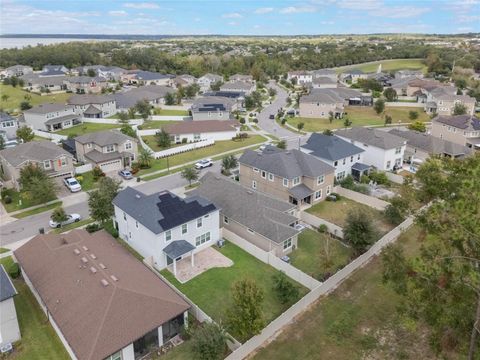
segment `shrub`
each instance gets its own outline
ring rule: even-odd
[[[382,172],[380,172],[372,171],[368,176],[370,179],[380,185],[386,185],[390,183],[389,179],[387,177],[386,173]]]
[[[20,268],[18,264],[19,263],[13,263],[9,266],[8,271],[8,272],[11,278],[15,279],[19,277],[20,273]]]
[[[3,200],[6,205],[7,204],[11,204],[12,202],[12,197],[10,195],[6,195],[1,197],[3,197]]]
[[[294,301],[298,298],[299,291],[297,287],[290,281],[288,279],[284,272],[281,271],[277,273],[272,277],[274,284],[274,289],[276,292],[277,296],[282,304],[290,303]]]
[[[92,171],[92,173],[94,181],[97,181],[100,177],[104,177],[105,175],[105,173],[99,168],[101,167],[96,166]]]
[[[318,232],[323,233],[327,233],[328,231],[328,226],[325,224],[321,224],[318,228]]]
[[[213,322],[205,322],[193,333],[192,340],[192,348],[196,359],[203,360],[219,360],[223,358],[227,348],[227,335],[224,329],[219,325]]]
[[[76,176],[75,178],[81,185],[84,179],[84,177],[80,175],[81,176]]]
[[[182,142],[181,140],[182,144],[186,144],[188,140],[187,138],[182,138]]]
[[[92,233],[98,231],[102,229],[102,226],[100,224],[96,223],[92,223],[92,224],[87,225],[85,229],[86,229],[87,232]]]

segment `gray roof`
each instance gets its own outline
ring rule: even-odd
[[[28,110],[24,111],[24,113],[41,114],[47,114],[53,112],[58,112],[62,111],[62,112],[67,108],[68,108],[72,109],[72,113],[73,113],[73,107],[60,103],[44,103],[46,104],[41,104],[37,106],[35,106]]]
[[[321,77],[315,77],[312,82],[316,84],[335,84],[337,83],[336,80],[333,79],[329,77],[323,76],[319,76]]]
[[[441,123],[447,125],[464,130],[470,130],[470,131],[474,130],[475,131],[480,130],[480,119],[474,116],[470,115],[455,115],[451,116],[441,115],[434,118],[433,120]]]
[[[131,137],[124,134],[117,130],[106,130],[108,131],[103,131],[90,133],[76,137],[74,140],[82,144],[94,143],[100,146],[104,146],[114,144],[120,144],[128,140],[132,141],[138,141]]]
[[[335,75],[336,77],[336,71],[333,69],[318,69],[320,70],[315,70],[314,69],[313,74],[318,77]]]
[[[104,78],[96,76],[97,77],[81,76],[74,76],[72,77],[67,77],[65,80],[66,82],[78,84],[88,84],[92,82],[92,81],[99,82],[104,82],[106,81]]]
[[[223,79],[223,77],[219,75],[215,74],[207,73],[198,79],[205,78],[209,80],[214,82],[218,81],[222,81]]]
[[[149,85],[133,89],[125,92],[117,93],[113,95],[115,100],[117,104],[117,108],[131,108],[135,106],[138,102],[143,100],[150,101],[164,98],[168,92],[174,92],[174,89],[164,86],[153,85]]]
[[[196,112],[222,111],[230,111],[234,103],[231,99],[225,97],[215,96],[207,96],[196,99],[193,103],[191,107],[191,111]]]
[[[289,225],[294,223],[299,219],[287,213],[296,207],[292,204],[276,199],[270,196],[245,187],[235,181],[223,176],[208,172],[200,179],[201,185],[192,191],[192,193],[208,199],[221,208],[222,214],[263,236],[277,243],[281,243],[295,235],[299,232]]]
[[[304,184],[300,184],[294,187],[293,187],[288,190],[291,195],[296,199],[301,200],[305,198],[310,195],[312,195],[314,191]]]
[[[163,74],[155,72],[145,71],[138,71],[135,73],[137,79],[149,81],[147,80],[155,80],[172,78],[175,76],[168,74]]]
[[[358,162],[354,163],[351,168],[355,170],[362,171],[364,171],[370,169],[371,167],[372,166],[368,165]]]
[[[13,166],[17,166],[27,161],[41,162],[45,160],[51,160],[56,159],[62,156],[73,158],[72,155],[60,147],[49,141],[33,141],[31,142],[23,143],[11,148],[7,148],[0,151],[0,157],[2,157]]]
[[[86,94],[84,95],[74,95],[69,98],[67,102],[71,105],[77,105],[98,104],[102,104],[114,101],[115,100],[113,96],[111,95],[94,95]]]
[[[89,151],[88,153],[84,154],[85,157],[92,161],[96,163],[100,163],[117,159],[120,159],[122,155],[118,152],[116,151],[107,153],[103,153],[95,149],[96,150]]]
[[[309,95],[303,96],[299,99],[301,103],[314,103],[316,102],[329,104],[342,103],[347,99],[354,98],[361,98],[364,96],[360,91],[352,89],[346,88],[329,88],[327,89],[313,89]]]
[[[391,149],[399,147],[405,145],[405,140],[400,137],[381,130],[371,128],[359,127],[354,127],[350,129],[344,129],[338,130],[334,133],[338,136],[352,140],[360,143],[369,145],[374,146],[378,148],[385,149]]]
[[[364,74],[364,72],[362,70],[358,69],[350,69],[352,70],[348,70],[344,71],[344,74],[359,75]]]
[[[320,158],[333,161],[341,159],[364,152],[364,150],[338,137],[321,134],[317,133],[313,133],[302,148],[312,151],[310,154]]]
[[[433,155],[442,154],[447,154],[451,156],[459,156],[471,153],[471,149],[465,146],[442,139],[420,132],[408,130],[403,131],[398,129],[393,129],[388,132],[390,133],[403,138],[407,141],[407,145],[423,150],[428,153]]]
[[[9,299],[17,294],[17,292],[11,280],[7,274],[3,265],[0,264],[0,302]]]
[[[38,74],[26,74],[21,77],[25,82],[27,85],[29,84],[41,86],[50,85],[57,85],[59,86],[64,84],[64,81],[67,77],[63,75],[61,76],[41,76]]]
[[[195,246],[185,240],[177,240],[172,242],[163,249],[163,251],[169,258],[174,259],[175,259],[195,249]]]
[[[223,84],[220,88],[221,91],[232,89],[233,90],[245,90],[243,91],[249,90],[253,88],[253,84],[242,81],[236,81],[234,82],[230,82]]]
[[[84,114],[90,115],[101,114],[102,112],[101,110],[96,107],[92,105],[88,105],[90,106],[84,111]]]
[[[7,121],[16,121],[16,119],[10,115],[4,112],[0,112],[0,122]]]
[[[289,179],[304,176],[315,178],[316,177],[334,172],[334,168],[326,163],[313,156],[296,149],[285,151],[272,146],[267,146],[262,152],[246,150],[239,159],[239,163],[263,170],[278,176]]]
[[[53,118],[52,118],[46,121],[45,124],[52,125],[61,123],[65,121],[70,120],[78,119],[79,117],[78,115],[74,114],[71,114],[67,115],[57,117]]]
[[[211,202],[199,196],[193,196],[183,199],[167,191],[163,191],[149,195],[146,195],[141,192],[130,187],[127,187],[114,198],[113,204],[132,217],[152,232],[158,234],[193,220],[199,217],[218,210],[216,206]]]

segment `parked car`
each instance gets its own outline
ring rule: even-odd
[[[275,119],[275,115],[274,114],[270,114],[269,119],[275,120],[273,119]]]
[[[119,175],[126,180],[132,179],[133,177],[132,173],[128,170],[127,169],[123,169],[118,172]]]
[[[80,183],[74,178],[72,177],[68,178],[66,178],[64,179],[64,183],[69,190],[73,193],[74,192],[78,192],[82,190]]]
[[[301,224],[297,224],[294,226],[295,230],[299,231],[303,231],[305,228],[305,226]]]
[[[201,160],[195,164],[195,168],[197,169],[201,169],[213,166],[213,163],[211,159],[203,159]]]
[[[76,222],[80,221],[81,220],[81,216],[78,214],[74,213],[72,214],[68,214],[67,216],[67,220],[66,220],[62,222],[56,222],[52,220],[49,221],[49,224],[51,228],[59,228],[66,225]]]
[[[269,143],[267,143],[262,145],[257,149],[260,151],[261,151],[265,150],[267,146],[271,146],[273,144]]]

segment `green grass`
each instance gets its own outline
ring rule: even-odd
[[[322,281],[328,273],[332,274],[347,264],[352,254],[351,249],[345,246],[338,241],[330,237],[330,235],[317,232],[310,229],[306,229],[298,236],[298,246],[289,256],[291,260],[291,264],[310,276]]]
[[[21,340],[14,344],[14,352],[7,359],[22,360],[38,359],[67,360],[70,358],[57,335],[48,320],[45,314],[41,309],[33,295],[23,279],[19,278],[12,281],[18,293],[14,298],[17,315],[21,334]],[[11,256],[0,260],[6,269],[13,261]]]
[[[90,133],[118,128],[119,128],[119,125],[115,124],[92,123],[84,123],[65,129],[55,132],[56,134],[68,136],[78,136]]]
[[[384,60],[378,61],[374,63],[368,64],[353,65],[349,67],[344,67],[337,69],[337,73],[341,73],[347,70],[359,69],[365,72],[376,72],[378,68],[379,64],[382,64],[382,71],[386,72],[402,70],[422,70],[425,74],[428,68],[424,65],[421,59],[395,59],[393,60]]]
[[[262,306],[265,319],[268,323],[285,311],[291,304],[282,305],[279,301],[275,293],[272,289],[273,284],[272,276],[279,271],[252,256],[235,245],[227,241],[225,246],[217,250],[229,258],[234,262],[233,266],[226,268],[213,268],[201,274],[184,284],[180,284],[169,271],[165,269],[161,273],[184,294],[204,311],[216,321],[226,322],[226,310],[232,306],[231,289],[232,284],[236,281],[247,278],[253,279],[259,287],[263,289],[265,298]],[[303,296],[308,290],[297,284],[300,290],[300,296]],[[239,336],[233,330],[230,335],[236,337]],[[246,339],[237,339],[241,341]]]
[[[154,115],[161,116],[189,116],[189,111],[185,110],[181,110],[165,109],[154,109]]]
[[[151,120],[144,122],[144,124],[140,126],[142,130],[149,129],[161,129],[167,125],[171,125],[181,122],[179,121],[170,121],[166,120],[158,121],[154,120]]]
[[[82,187],[83,192],[84,191],[88,191],[98,187],[98,183],[94,180],[92,171],[90,171],[85,173],[77,175],[75,178],[78,180]],[[78,179],[80,178],[81,180]]]
[[[265,138],[259,135],[254,135],[244,140],[232,141],[234,140],[216,141],[214,145],[202,148],[171,156],[168,159],[170,167],[184,164],[192,161],[199,160],[203,158],[212,157],[217,154],[233,150],[247,146],[258,144],[264,142]],[[165,158],[153,160],[152,165],[150,169],[144,169],[140,170],[137,176],[141,176],[160,170],[167,169],[167,159]]]
[[[5,253],[10,251],[10,249],[2,248],[0,248],[0,254]]]
[[[345,227],[349,210],[357,209],[363,213],[371,217],[375,227],[382,235],[391,230],[393,226],[387,222],[382,212],[379,211],[364,204],[359,203],[342,196],[341,199],[335,202],[325,201],[320,202],[317,204],[306,210],[307,212],[337,225],[341,227]]]
[[[51,204],[43,206],[30,210],[28,210],[14,215],[12,216],[18,219],[19,219],[34,215],[51,210],[62,205],[62,201],[58,201]]]
[[[397,311],[402,299],[387,285],[382,282],[382,265],[379,258],[375,258],[371,263],[357,271],[329,296],[322,298],[285,328],[278,338],[263,348],[252,358],[256,360],[288,360],[292,359],[315,360],[384,359],[438,359],[430,350],[428,343],[428,331],[423,324],[405,318]],[[403,234],[398,240],[403,246],[410,257],[419,252],[419,230],[414,227]]]
[[[95,221],[92,219],[86,219],[75,222],[71,224],[69,224],[60,228],[53,229],[52,232],[58,234],[66,232],[71,230],[77,228],[93,223]]]
[[[41,137],[37,135],[35,135],[33,139],[33,141],[50,141],[50,139],[43,137]]]
[[[167,354],[159,356],[154,355],[151,360],[188,360],[195,359],[196,355],[193,350],[192,341],[186,341],[170,350]]]
[[[20,111],[20,103],[24,101],[29,101],[32,106],[34,106],[45,103],[65,103],[73,95],[68,93],[54,94],[41,96],[36,94],[30,93],[24,90],[17,86],[15,88],[9,85],[0,84],[0,94],[2,95],[6,94],[10,97],[6,101],[0,100],[0,107],[7,111]],[[25,97],[25,96],[29,96],[32,98],[28,100]]]
[[[2,191],[2,202],[7,212],[12,212],[28,208],[34,206],[42,204],[37,202],[36,202],[29,198],[29,197],[26,193],[22,192],[15,191],[14,189],[6,189]],[[12,202],[8,204],[5,203],[5,195],[11,196]],[[21,200],[21,205],[19,204],[19,200]],[[55,201],[55,198],[50,199]]]
[[[166,148],[163,148],[158,145],[155,135],[148,135],[146,136],[142,136],[142,138],[144,141],[152,150],[156,152],[172,148],[180,146],[187,145],[187,143],[182,144],[182,143],[179,144],[171,143],[170,147]]]

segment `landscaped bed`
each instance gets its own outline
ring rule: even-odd
[[[69,136],[78,136],[83,135],[89,133],[114,129],[120,127],[120,125],[116,124],[94,123],[90,123],[86,122],[81,124],[73,126],[73,127],[57,131],[55,134]]]
[[[272,276],[279,271],[262,262],[241,249],[235,245],[227,241],[225,245],[221,248],[214,248],[234,262],[233,266],[225,268],[213,268],[201,274],[184,284],[180,284],[168,270],[162,270],[161,273],[191,300],[216,321],[226,323],[226,311],[232,305],[231,288],[235,281],[247,278],[254,280],[264,293],[263,311],[266,322],[270,322],[288,308],[291,304],[281,304],[273,288],[273,284]],[[298,284],[296,284],[300,290],[299,298],[307,293],[307,289]],[[231,335],[236,337],[235,331],[232,331]],[[246,339],[237,339],[241,341]]]
[[[352,250],[338,240],[333,238],[328,233],[320,233],[310,229],[306,229],[298,236],[298,246],[289,256],[291,260],[291,264],[305,273],[319,280],[323,280],[347,264],[352,254]]]

